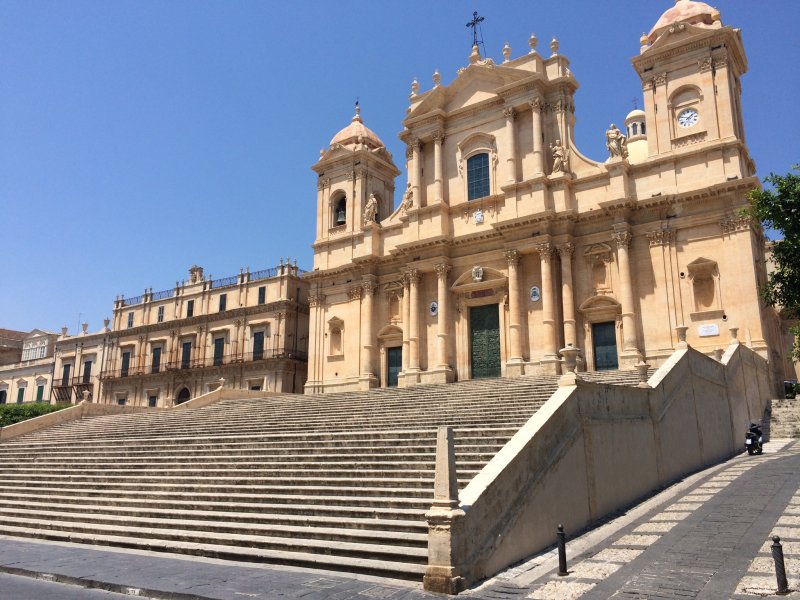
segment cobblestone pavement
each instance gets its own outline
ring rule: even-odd
[[[776,440],[767,445],[765,456],[741,456],[689,477],[602,526],[568,542],[569,576],[558,578],[555,552],[543,553],[462,594],[467,598],[487,600],[526,598],[535,600],[654,599],[723,599],[750,600],[775,593],[776,585],[770,549],[771,535],[781,536],[790,588],[800,590],[800,445]],[[422,591],[421,584],[297,568],[262,565],[0,537],[0,572],[103,589],[134,596],[178,600],[232,600],[294,598],[313,600],[377,599],[406,600],[442,598]],[[71,586],[69,598],[96,598],[88,588],[83,597]],[[3,582],[0,578],[0,600],[5,600]]]
[[[599,535],[599,543],[591,547],[581,547],[569,563],[569,576],[558,577],[553,553],[533,559],[467,593],[471,597],[491,599],[521,597],[537,600],[608,599],[750,599],[775,593],[776,583],[770,549],[771,535],[779,535],[782,540],[790,589],[800,589],[800,491],[800,448],[775,440],[763,456],[740,456],[696,477],[680,491],[666,490],[667,500],[651,502],[652,508],[632,519],[621,519],[622,524],[608,524],[613,534],[589,533],[588,537]],[[567,553],[574,549],[570,542]]]

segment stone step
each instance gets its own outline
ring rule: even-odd
[[[138,495],[109,497],[101,496],[61,495],[52,491],[43,493],[27,489],[20,493],[0,491],[0,505],[12,506],[29,505],[56,506],[73,506],[75,511],[87,506],[103,506],[105,511],[111,508],[172,510],[179,509],[193,512],[216,512],[255,513],[259,515],[293,515],[299,518],[330,517],[338,519],[354,518],[400,520],[405,519],[417,519],[420,524],[425,525],[424,513],[431,507],[429,501],[417,501],[417,508],[390,503],[385,506],[360,504],[348,502],[340,504],[324,503],[270,502],[260,497],[240,497],[240,501],[230,501],[227,496],[197,498],[193,496],[179,497],[149,494],[147,498]]]
[[[331,524],[308,524],[266,523],[251,521],[242,522],[235,517],[227,520],[195,519],[175,517],[171,518],[162,518],[133,515],[127,516],[122,525],[118,515],[98,513],[81,514],[75,513],[59,513],[49,510],[36,510],[25,508],[8,509],[0,508],[0,524],[17,525],[28,525],[35,522],[58,520],[66,529],[76,525],[83,527],[92,525],[103,526],[108,532],[115,526],[117,532],[122,531],[147,529],[189,531],[201,533],[227,534],[279,538],[297,538],[324,541],[339,541],[349,543],[392,545],[420,548],[427,548],[427,531],[390,531],[360,527],[346,527],[347,521]]]
[[[199,543],[174,540],[163,540],[153,537],[140,538],[89,532],[59,531],[29,527],[11,526],[2,525],[0,529],[0,534],[16,536],[101,545],[211,557],[225,560],[259,562],[299,566],[328,570],[353,572],[400,579],[420,580],[425,571],[425,564],[420,561],[414,562],[402,560],[405,556],[396,561],[387,561],[371,558],[319,554],[294,550],[289,551],[208,543]]]
[[[172,489],[153,489],[130,489],[120,488],[114,489],[114,497],[118,499],[147,497],[155,501],[165,501],[194,499],[212,502],[231,500],[247,502],[311,504],[368,507],[429,509],[432,501],[432,490],[394,490],[397,494],[387,494],[387,489],[370,490],[364,488],[348,490],[353,493],[342,493],[342,489],[321,488],[314,490],[305,489],[292,493],[281,493],[286,490],[277,490],[269,492],[265,490],[231,491],[224,487],[222,492],[208,489],[193,490],[184,488]],[[32,494],[51,494],[69,496],[107,497],[110,490],[89,489],[85,486],[54,486],[43,482],[41,486],[2,485],[4,492],[25,496],[28,492]]]
[[[15,503],[6,504],[6,499],[0,499],[0,512],[7,517],[30,516],[59,518],[66,515],[74,515],[73,519],[93,520],[97,518],[116,523],[122,518],[151,519],[160,519],[167,523],[180,520],[187,522],[193,520],[201,521],[230,522],[263,526],[270,524],[281,525],[298,525],[324,527],[340,527],[348,529],[358,529],[427,534],[427,525],[420,513],[414,513],[415,520],[396,518],[382,518],[375,516],[346,516],[341,510],[333,516],[315,514],[277,513],[264,512],[263,506],[249,512],[237,512],[222,510],[182,510],[170,505],[162,507],[142,506],[123,507],[111,504],[85,504],[79,505],[49,501],[38,501],[27,498],[24,508]]]

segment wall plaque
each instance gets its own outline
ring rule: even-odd
[[[541,296],[540,288],[537,286],[532,286],[530,289],[530,298],[531,302],[537,302],[540,300]]]
[[[719,326],[716,324],[706,324],[698,326],[698,333],[699,337],[704,337],[715,336],[719,335]]]

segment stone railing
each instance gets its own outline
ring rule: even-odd
[[[425,589],[452,594],[554,544],[556,525],[563,522],[568,533],[575,533],[687,474],[730,457],[743,449],[746,427],[751,420],[760,420],[770,394],[768,365],[764,359],[734,340],[719,362],[688,347],[677,350],[642,387],[618,386],[577,380],[574,385],[563,385],[455,498],[447,498],[449,489],[452,496],[453,461],[444,455],[453,444],[440,443],[437,449],[436,498],[427,516],[429,524],[429,562],[424,580]]]

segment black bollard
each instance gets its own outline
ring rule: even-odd
[[[789,593],[788,583],[785,570],[783,551],[779,536],[773,536],[773,543],[771,547],[772,555],[775,565],[776,576],[778,588],[776,593],[779,595],[785,595]]]
[[[566,553],[566,535],[562,524],[557,525],[557,539],[558,551],[559,565],[558,576],[564,576],[568,575]]]

